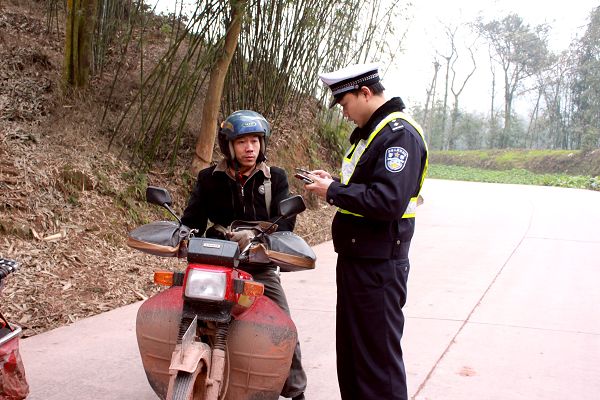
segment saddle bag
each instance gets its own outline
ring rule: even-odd
[[[19,351],[19,338],[22,332],[20,327],[13,325],[9,325],[2,315],[0,314],[0,344],[0,399],[15,400],[25,399],[28,395],[29,391],[29,386],[26,379],[25,370]]]

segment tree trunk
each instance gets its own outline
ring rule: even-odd
[[[542,82],[540,82],[540,86],[538,89],[538,94],[536,102],[530,118],[527,130],[525,147],[531,149],[536,148],[537,141],[535,137],[537,129],[536,125],[537,125],[538,116],[540,103],[543,93],[544,87]]]
[[[504,109],[504,123],[503,132],[500,144],[500,148],[503,149],[508,147],[509,137],[511,130],[511,116],[512,94],[510,82],[508,76],[508,72],[505,68],[504,75],[505,73],[505,79],[504,102],[505,100]]]
[[[490,119],[489,140],[488,147],[493,149],[496,140],[495,135],[496,134],[495,129],[496,122],[495,115],[495,101],[494,103],[495,95],[496,77],[491,55],[490,56],[490,68],[492,76],[491,94],[490,113]]]
[[[91,62],[92,40],[92,35],[94,28],[94,20],[96,12],[96,0],[67,0],[66,36],[65,40],[64,81],[66,86],[85,87],[88,82]]]
[[[429,105],[431,99],[431,109],[433,113],[435,99],[434,97],[435,91],[435,87],[437,84],[437,77],[439,69],[441,65],[436,59],[433,64],[434,66],[434,72],[430,86],[429,90],[426,90],[427,94],[423,116],[425,136],[426,142],[431,144],[433,143],[432,136],[432,130],[428,119]]]
[[[454,150],[455,145],[456,133],[456,126],[459,113],[458,100],[459,95],[455,93],[454,98],[454,105],[451,117],[451,124],[447,139],[447,146],[446,150]]]
[[[224,47],[211,72],[208,88],[203,106],[201,127],[195,149],[195,153],[192,161],[191,172],[193,176],[196,176],[200,170],[208,166],[211,162],[217,127],[217,119],[226,75],[238,42],[241,29],[242,18],[246,0],[239,1],[231,0],[231,21],[225,39]]]
[[[450,61],[454,54],[454,50],[449,57],[446,57],[446,68],[445,83],[445,87],[443,105],[442,123],[441,130],[441,134],[444,135],[446,131],[447,113],[447,103],[448,97],[449,79]],[[441,142],[442,150],[448,150],[444,144],[448,143],[447,142],[447,138],[443,137]]]

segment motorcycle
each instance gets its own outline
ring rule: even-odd
[[[193,236],[196,232],[184,226],[172,208],[170,194],[163,188],[148,187],[146,193],[147,202],[165,207],[178,221],[161,221],[141,226],[129,234],[128,244],[132,247],[151,254],[187,258],[187,266],[184,272],[155,271],[154,282],[169,288],[151,297],[140,306],[136,322],[136,332],[139,350],[148,381],[155,392],[162,399],[175,400],[214,400],[277,399],[287,378],[297,337],[296,327],[288,315],[264,294],[264,285],[253,280],[251,274],[239,268],[242,265],[258,265],[278,268],[282,271],[296,271],[314,268],[316,256],[303,239],[290,232],[275,232],[277,220],[273,223],[237,221],[230,229],[254,229],[257,236],[242,250],[236,242]],[[280,218],[289,218],[305,210],[306,206],[301,196],[293,196],[280,202]]]
[[[29,392],[29,387],[26,379],[24,367],[19,352],[19,339],[22,334],[22,330],[19,326],[9,323],[4,316],[0,312],[0,399],[13,400],[25,399]],[[0,292],[1,294],[7,276],[18,269],[18,265],[16,261],[0,258]]]

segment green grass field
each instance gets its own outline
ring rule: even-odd
[[[470,167],[451,165],[440,165],[434,164],[429,166],[428,177],[437,179],[458,180],[497,183],[524,184],[530,185],[553,186],[569,188],[576,188],[594,190],[600,191],[600,177],[570,175],[562,174],[539,174],[523,169],[497,170],[490,170]]]

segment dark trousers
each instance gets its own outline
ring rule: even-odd
[[[280,278],[274,270],[264,270],[260,271],[249,271],[255,280],[264,284],[265,290],[265,295],[272,300],[283,310],[290,316],[290,312],[286,297],[281,284]],[[307,378],[301,363],[301,354],[299,340],[296,344],[290,369],[290,373],[281,392],[281,396],[291,398],[305,391],[307,383]]]
[[[409,259],[384,260],[362,259],[354,257],[346,257],[339,255],[337,263],[336,275],[337,287],[336,333],[337,369],[341,398],[345,400],[408,400],[405,370],[401,345],[404,323],[403,307],[407,296],[407,280],[410,268]]]

